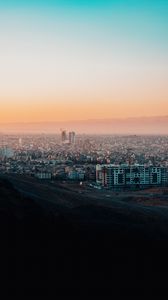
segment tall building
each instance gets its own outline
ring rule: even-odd
[[[19,147],[22,147],[22,138],[19,138]]]
[[[75,132],[69,132],[69,143],[71,144],[75,144]]]
[[[14,151],[10,148],[6,146],[2,148],[0,148],[0,158],[4,159],[5,158],[12,158],[14,155]]]
[[[61,139],[62,143],[65,143],[67,140],[67,135],[66,130],[62,130],[61,133]]]

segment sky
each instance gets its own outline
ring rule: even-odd
[[[122,118],[146,116],[164,116],[168,114],[168,0],[162,0],[50,0],[25,1],[9,0],[0,0],[0,123],[7,122],[38,122],[117,118]]]

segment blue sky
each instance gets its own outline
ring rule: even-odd
[[[91,118],[101,118],[117,116],[121,118],[120,111],[121,106],[127,116],[138,115],[146,115],[165,114],[168,107],[167,103],[168,93],[167,81],[168,75],[168,0],[108,0],[104,1],[98,0],[61,0],[35,1],[0,0],[0,39],[1,43],[0,52],[0,77],[1,83],[0,100],[5,98],[4,111],[1,107],[0,117],[5,116],[5,111],[11,110],[11,116],[14,104],[19,107],[18,118],[24,110],[30,112],[38,107],[40,102],[43,107],[48,104],[50,108],[57,107],[61,110],[62,118],[64,120],[64,107],[78,107],[77,101],[81,100],[83,112]],[[94,107],[98,107],[98,113],[89,110],[89,103]],[[106,102],[107,110],[102,111]],[[65,105],[61,109],[61,104],[64,100]],[[144,106],[148,101],[149,107]],[[75,115],[79,114],[77,109]],[[79,117],[84,119],[85,115]]]
[[[3,0],[0,1],[0,6],[3,7],[15,7],[19,6],[26,7],[33,7],[38,6],[38,7],[42,6],[45,7],[49,6],[54,7],[54,6],[61,7],[67,7],[65,6],[72,7],[77,7],[75,8],[85,7],[92,8],[92,7],[96,8],[115,7],[126,8],[124,7],[134,8],[151,9],[155,8],[158,9],[167,7],[167,0],[27,0]]]

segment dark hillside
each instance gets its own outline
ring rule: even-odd
[[[0,205],[1,247],[4,251],[4,255],[1,257],[4,268],[4,274],[8,284],[8,291],[10,295],[42,294],[47,297],[52,288],[65,290],[72,289],[76,290],[80,288],[84,293],[90,288],[100,289],[115,288],[119,288],[118,293],[125,288],[164,288],[167,282],[168,266],[168,249],[167,245],[168,237],[168,218],[166,213],[164,219],[162,214],[156,210],[152,213],[148,214],[144,212],[136,210],[136,215],[123,209],[122,211],[115,208],[107,208],[100,205],[88,205],[63,211],[63,207],[57,210],[57,213],[47,212],[34,200],[23,196],[6,180],[0,180]]]

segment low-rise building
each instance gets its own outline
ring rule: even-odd
[[[48,180],[50,180],[52,178],[52,174],[47,172],[39,172],[35,174],[35,177],[39,179]]]

